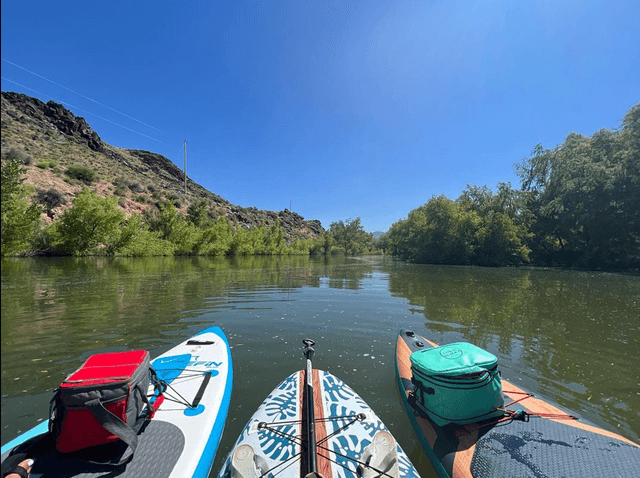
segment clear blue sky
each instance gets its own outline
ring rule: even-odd
[[[183,140],[187,140],[188,176],[209,190],[240,206],[279,211],[289,207],[308,219],[319,219],[326,229],[334,221],[360,217],[366,231],[384,230],[436,194],[456,199],[468,184],[495,188],[499,181],[519,185],[513,165],[529,155],[534,146],[556,147],[572,131],[590,135],[602,128],[617,128],[626,111],[640,100],[640,2],[633,0],[456,1],[209,1],[60,1],[2,0],[1,5],[2,90],[22,92],[38,98],[60,102],[87,121],[106,142],[118,147],[150,150],[164,155],[183,168]]]

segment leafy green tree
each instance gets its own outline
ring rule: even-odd
[[[443,196],[432,197],[425,205],[410,212],[408,216],[408,253],[411,260],[422,263],[447,264],[468,264],[472,253],[472,238],[478,222],[477,214],[468,211],[461,205]]]
[[[275,223],[270,227],[266,235],[265,242],[265,252],[268,254],[283,254],[286,247],[286,243],[284,237],[284,232],[280,224],[279,219],[276,219]]]
[[[290,254],[301,255],[309,254],[309,249],[310,251],[311,244],[309,240],[303,240],[297,237],[289,251]]]
[[[500,183],[496,195],[487,187],[469,186],[457,200],[463,207],[477,214],[471,241],[472,249],[471,262],[478,265],[491,266],[515,265],[528,262],[530,249],[527,244],[531,237],[529,226],[532,221],[531,214],[527,207],[526,196],[520,191],[513,190],[509,183]]]
[[[231,241],[230,248],[230,253],[234,255],[249,255],[255,252],[254,246],[254,242],[252,232],[242,227],[238,227]]]
[[[324,231],[322,237],[321,249],[324,254],[327,255],[331,254],[332,249],[335,244],[335,239],[332,234],[328,231]]]
[[[628,267],[640,268],[640,102],[629,110],[622,120],[622,125],[618,140],[618,148],[615,154],[616,163],[620,164],[620,170],[616,187],[615,199],[619,214],[617,223],[623,226],[620,230],[620,238],[615,245],[615,259]]]
[[[110,196],[102,198],[94,192],[88,189],[81,190],[73,201],[73,207],[65,211],[60,218],[57,230],[60,246],[63,252],[72,255],[84,255],[97,253],[100,248],[109,251],[113,250],[113,245],[119,241],[121,233],[121,225],[125,218],[124,212],[117,207],[117,198]]]
[[[329,230],[333,237],[336,245],[344,250],[345,254],[356,254],[364,252],[371,247],[373,240],[373,235],[364,231],[360,217],[354,219],[349,219],[345,222],[339,221],[332,223]]]
[[[202,231],[200,240],[195,249],[197,254],[208,255],[223,255],[230,251],[232,239],[232,231],[230,225],[224,217],[221,217],[214,223]]]
[[[640,147],[638,137],[640,133],[640,103],[631,108],[625,116],[620,131],[601,130],[588,137],[573,133],[569,134],[562,144],[552,149],[545,149],[538,145],[531,156],[518,165],[517,170],[522,182],[523,190],[529,194],[530,207],[535,213],[535,223],[532,228],[536,241],[536,255],[561,264],[593,268],[624,268],[640,266],[640,170]]]
[[[526,228],[516,225],[517,221],[511,217],[521,215],[515,202],[518,195],[513,193],[509,186],[504,184],[497,195],[486,187],[469,186],[456,202],[443,196],[433,197],[424,205],[411,211],[406,219],[395,223],[384,237],[382,243],[387,251],[404,259],[421,263],[442,264],[475,264],[489,266],[510,265],[519,264],[528,260],[528,248],[523,241],[527,237]]]
[[[173,203],[170,201],[160,206],[158,212],[148,214],[146,219],[149,226],[149,230],[158,232],[160,238],[168,241],[175,245],[175,253],[179,255],[188,255],[193,253],[196,246],[200,241],[201,234],[197,230],[194,224],[188,222],[177,210]]]
[[[204,229],[208,227],[212,224],[211,218],[208,213],[207,208],[207,201],[203,199],[191,203],[187,210],[187,221],[192,224],[198,228]]]
[[[22,252],[29,247],[39,229],[41,209],[37,204],[32,204],[27,196],[22,177],[24,169],[17,159],[2,160],[1,173],[1,256]]]
[[[523,241],[521,236],[521,232],[507,214],[494,212],[480,219],[481,226],[475,231],[474,238],[473,257],[472,262],[477,265],[490,266],[518,265],[529,261],[529,249]]]
[[[267,254],[267,235],[264,225],[259,226],[249,230],[249,238],[253,255],[254,254],[258,254],[260,255]]]
[[[163,256],[174,255],[176,248],[174,244],[166,240],[161,239],[158,232],[151,232],[143,222],[142,217],[138,214],[133,214],[128,218],[123,225],[119,239],[109,248],[108,253],[111,255],[136,256]]]

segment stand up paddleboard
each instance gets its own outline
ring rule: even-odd
[[[461,425],[451,424],[439,426],[416,406],[410,359],[412,353],[438,347],[438,345],[406,329],[400,329],[396,345],[396,374],[398,386],[411,422],[427,455],[440,478],[498,478],[531,477],[600,478],[637,476],[640,465],[640,446],[632,441],[577,418],[576,414],[560,408],[532,395],[504,379],[501,380],[506,412],[503,417],[494,417],[483,422]]]
[[[386,427],[366,403],[350,388],[332,374],[312,368],[313,341],[306,339],[305,343],[306,369],[293,373],[278,385],[265,400],[248,422],[226,460],[219,474],[219,478],[295,478],[320,476],[324,478],[372,478],[377,477],[418,478],[418,473]]]
[[[138,445],[133,458],[129,463],[115,468],[87,463],[79,454],[73,454],[73,458],[55,453],[51,436],[47,433],[48,420],[2,446],[3,473],[7,462],[20,456],[36,460],[30,477],[104,477],[205,478],[209,475],[225,424],[232,388],[232,367],[229,343],[220,327],[211,327],[190,338],[152,361],[151,366],[168,385],[164,394],[165,398],[152,419],[143,426],[138,436]]]

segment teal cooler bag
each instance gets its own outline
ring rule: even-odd
[[[497,409],[502,409],[504,405],[500,375],[497,366],[497,357],[470,343],[461,342],[438,347],[416,351],[410,355],[412,374],[412,381],[415,386],[414,395],[416,404],[432,421],[441,426],[452,424],[460,425],[478,422],[504,415]]]

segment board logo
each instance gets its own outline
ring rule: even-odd
[[[189,362],[189,366],[201,366],[209,369],[213,368],[217,368],[221,366],[223,362],[207,361],[201,361],[197,360],[198,358],[199,357],[195,357]]]
[[[443,348],[443,350],[440,350],[440,354],[443,358],[448,359],[454,359],[458,358],[463,355],[461,349],[457,348]]]

